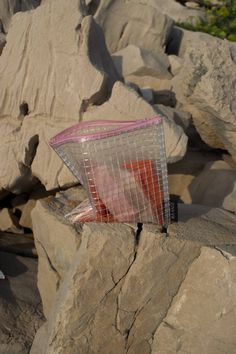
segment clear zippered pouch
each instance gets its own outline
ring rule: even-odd
[[[167,226],[170,222],[169,195],[168,191],[167,168],[162,118],[158,116],[154,118],[135,121],[113,121],[101,120],[80,123],[63,131],[51,139],[49,143],[87,191],[88,198],[65,216],[73,223],[77,223],[93,221],[100,222],[126,222],[155,223],[161,226]]]

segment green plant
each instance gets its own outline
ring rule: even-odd
[[[221,5],[212,5],[210,0],[205,0],[204,5],[206,13],[206,17],[205,20],[200,20],[196,25],[186,22],[182,23],[178,23],[179,26],[189,30],[205,32],[223,39],[226,38],[231,41],[236,41],[236,0],[225,0],[221,2]]]

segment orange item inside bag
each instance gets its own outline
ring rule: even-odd
[[[125,168],[130,171],[133,175],[138,184],[140,185],[145,195],[150,202],[153,212],[158,222],[161,224],[163,223],[163,192],[160,186],[159,179],[155,168],[151,160],[142,160],[138,161],[136,160],[134,161],[129,161],[121,166]]]

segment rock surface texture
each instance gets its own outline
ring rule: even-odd
[[[76,250],[79,248],[81,240],[74,227],[66,223],[62,218],[52,211],[50,209],[44,201],[38,201],[36,206],[32,212],[32,220],[36,247],[39,258],[38,273],[38,286],[42,301],[45,316],[47,316],[52,305],[55,300],[55,295],[61,281],[70,267]]]
[[[7,33],[11,18],[14,14],[21,11],[25,11],[33,9],[39,6],[41,2],[41,0],[1,0],[0,5],[0,21],[1,27],[2,27],[0,32]]]
[[[4,252],[0,252],[0,268],[6,277],[5,280],[0,280],[0,315],[1,319],[0,326],[0,354],[25,354],[29,353],[30,349],[35,333],[43,322],[43,318],[40,297],[37,289],[36,278],[37,263],[35,259],[25,258]]]
[[[231,167],[227,162],[223,161],[215,161],[207,164],[201,174],[191,182],[187,189],[182,192],[181,199],[186,203],[202,204],[205,205],[222,207],[226,209],[236,213],[236,172],[235,168]]]
[[[187,42],[187,48],[184,54],[184,62],[178,75],[172,80],[174,89],[177,94],[177,100],[184,105],[185,109],[192,114],[195,126],[204,141],[211,146],[217,148],[226,148],[235,159],[236,157],[236,121],[235,114],[236,108],[235,104],[236,84],[236,45],[228,41],[219,39],[206,34],[196,33],[191,33],[191,41],[183,37],[183,42]],[[189,33],[185,36],[189,37]]]
[[[79,347],[80,353],[127,353],[131,354],[166,353],[176,353],[176,347],[191,352],[191,340],[196,346],[196,353],[207,345],[209,354],[214,354],[218,344],[219,351],[225,345],[229,353],[236,343],[234,333],[236,325],[235,316],[235,303],[236,281],[234,274],[236,270],[235,253],[236,249],[235,216],[217,209],[212,209],[206,214],[183,223],[172,225],[169,230],[170,236],[166,237],[153,226],[145,226],[138,239],[132,226],[118,224],[110,225],[92,223],[84,225],[81,233],[78,237],[81,242],[78,250],[74,252],[74,257],[57,293],[47,321],[37,334],[31,352],[32,354],[47,353],[76,353]],[[228,344],[225,326],[229,327],[231,335]],[[193,335],[196,328],[198,336]]]
[[[120,75],[124,77],[129,81],[129,76],[147,76],[156,77],[162,79],[169,79],[172,77],[169,71],[168,72],[169,64],[168,58],[165,54],[159,55],[155,55],[148,51],[133,45],[128,45],[127,47],[113,54],[112,58],[116,68]]]
[[[1,127],[1,145],[0,152],[1,156],[9,156],[1,161],[0,185],[16,192],[24,187],[20,183],[21,178],[27,182],[25,188],[29,188],[32,175],[40,179],[48,190],[74,181],[70,173],[62,167],[61,161],[51,150],[48,145],[49,138],[64,128],[75,123],[81,119],[86,106],[95,103],[101,103],[106,97],[114,82],[118,77],[106,48],[101,30],[90,16],[83,18],[82,10],[78,6],[78,0],[68,0],[66,8],[63,0],[47,2],[32,12],[16,14],[13,18],[6,45],[0,61],[0,74],[1,86],[0,99],[2,103],[0,111]],[[17,40],[18,45],[14,46]]]
[[[107,45],[110,52],[113,53],[124,48],[130,44],[136,45],[143,48],[157,53],[163,50],[167,44],[170,32],[174,22],[168,16],[164,15],[156,8],[142,1],[131,0],[127,1],[121,0],[101,0],[95,14],[96,21],[100,24],[103,29]]]
[[[7,43],[0,60],[0,78],[1,82],[0,101],[1,141],[0,156],[4,156],[0,163],[0,188],[8,189],[15,193],[29,192],[39,180],[49,190],[63,186],[69,186],[75,183],[75,179],[48,145],[49,138],[64,128],[83,120],[86,111],[94,107],[94,111],[107,104],[114,82],[120,79],[107,50],[101,28],[96,23],[91,16],[85,16],[89,12],[83,1],[69,0],[66,5],[63,0],[51,0],[44,3],[33,11],[13,15],[11,26],[7,38]],[[173,22],[162,14],[152,14],[153,10],[147,6],[141,5],[142,10],[160,26],[153,35],[154,27],[145,19],[147,26],[152,26],[149,38],[144,39],[147,47],[160,48],[156,51],[164,58],[163,49]],[[166,129],[167,133],[166,140],[169,145],[173,144],[169,150],[171,159],[176,160],[182,157],[185,152],[187,140],[182,131],[172,122],[166,122]],[[116,47],[116,51],[129,43],[129,37],[134,33],[137,39],[141,40],[137,15],[131,11],[123,44]],[[135,115],[130,112],[139,110],[136,106],[142,101],[133,98],[133,106],[129,108],[130,114],[126,111],[126,119],[151,117],[157,113],[146,103],[146,108],[142,110],[142,114]],[[124,13],[127,5],[122,2],[114,2],[110,6],[122,6]],[[110,111],[109,119],[116,119],[116,110],[114,106]],[[138,6],[128,2],[127,6],[135,7],[142,12]],[[118,109],[123,103],[119,97]],[[104,115],[95,115],[96,120]],[[109,19],[102,18],[104,23]],[[98,17],[103,15],[98,11]],[[111,8],[108,15],[113,13]],[[133,25],[137,30],[133,32]]]

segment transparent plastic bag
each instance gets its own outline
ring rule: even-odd
[[[63,131],[50,140],[50,144],[56,152],[88,192],[89,199],[85,201],[65,216],[72,222],[76,223],[88,221],[107,222],[149,222],[167,226],[170,221],[169,201],[166,160],[162,119],[159,115],[158,117],[136,121],[93,121],[80,123]]]

